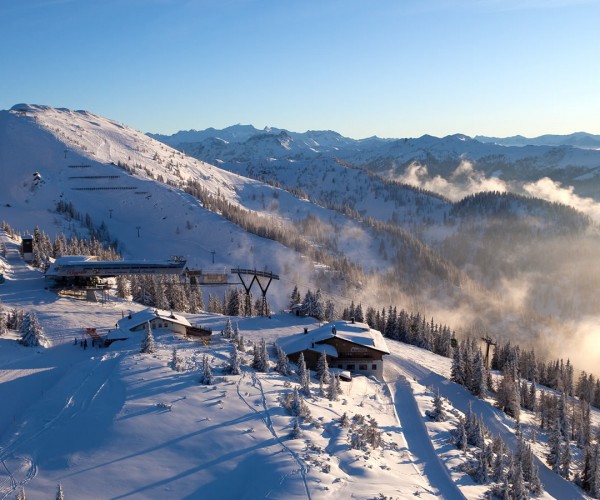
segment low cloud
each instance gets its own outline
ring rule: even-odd
[[[522,188],[531,196],[553,202],[561,203],[572,207],[591,217],[596,222],[600,222],[600,204],[590,198],[585,198],[575,194],[573,186],[564,187],[558,182],[546,177],[537,181],[525,184]]]
[[[483,173],[475,169],[471,161],[463,160],[450,175],[450,181],[438,175],[431,178],[427,166],[416,163],[409,165],[406,169],[405,173],[398,178],[400,182],[431,191],[442,195],[453,201],[458,201],[466,196],[479,192],[492,191],[506,192],[508,188],[506,182],[500,179],[493,177],[489,178]]]

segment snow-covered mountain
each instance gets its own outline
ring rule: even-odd
[[[511,146],[541,145],[546,146],[571,146],[584,149],[600,149],[600,136],[583,132],[576,132],[576,133],[565,135],[556,135],[548,134],[532,138],[528,138],[520,135],[505,138],[481,136],[476,136],[475,139],[485,143],[493,142],[500,145]]]
[[[36,225],[49,234],[85,234],[90,226],[100,228],[128,259],[164,259],[180,254],[193,269],[214,265],[266,269],[279,274],[267,297],[276,311],[288,305],[291,288],[319,288],[342,307],[353,302],[390,311],[396,306],[420,313],[421,325],[440,321],[456,329],[459,337],[485,334],[518,340],[524,348],[535,345],[538,356],[569,357],[576,367],[594,371],[599,361],[596,352],[599,238],[591,202],[585,206],[588,215],[569,206],[503,190],[461,191],[445,179],[432,177],[428,186],[455,190],[445,195],[375,174],[327,151],[361,152],[361,141],[349,142],[331,132],[314,132],[300,139],[283,130],[264,130],[245,139],[241,131],[230,130],[243,146],[239,157],[215,158],[213,164],[193,158],[120,123],[88,112],[21,104],[0,113],[0,218],[16,229],[32,231]],[[24,264],[18,253],[18,241],[1,234],[6,254],[0,260],[6,283],[0,285],[0,299],[5,307],[37,312],[52,346],[47,350],[18,346],[15,331],[0,340],[0,400],[6,403],[0,409],[0,497],[9,499],[23,485],[32,498],[49,496],[60,482],[71,497],[82,498],[162,497],[217,498],[375,498],[480,498],[488,487],[476,484],[466,472],[478,457],[476,449],[463,453],[447,441],[471,403],[492,431],[517,450],[514,421],[450,381],[450,360],[391,340],[384,383],[356,376],[337,402],[318,395],[318,380],[312,380],[311,420],[301,422],[302,439],[288,439],[295,422],[282,401],[298,379],[251,370],[252,353],[246,352],[242,375],[227,375],[231,343],[217,334],[208,346],[164,332],[156,334],[157,353],[141,356],[139,338],[113,344],[109,350],[85,349],[73,343],[86,326],[109,330],[126,313],[143,307],[116,299],[100,305],[60,296],[47,289],[41,272]],[[281,313],[263,318],[236,318],[246,341],[268,341],[318,326],[314,320]],[[534,442],[546,498],[579,498],[583,492],[544,466],[546,435]],[[438,150],[460,155],[461,143],[487,147],[463,136],[451,136],[442,143],[425,136],[409,146],[415,151]],[[471,187],[500,186],[463,159],[449,176]],[[383,448],[350,448],[351,435],[374,431],[359,426],[373,418],[383,433]],[[433,407],[434,389],[446,397],[447,422],[432,422],[422,416]],[[207,355],[217,377],[213,384],[199,387],[196,367]],[[227,319],[217,314],[188,315],[193,323],[221,331]],[[371,138],[364,141],[387,152],[402,149],[402,142]],[[531,437],[534,414],[523,412],[520,430]],[[186,369],[179,373],[168,366],[176,347]],[[209,136],[206,140],[225,151],[234,141]],[[83,217],[56,210],[61,203],[71,204]],[[339,424],[343,413],[356,417],[349,428]],[[584,460],[577,450],[573,470]],[[415,165],[414,178],[424,174]]]
[[[275,128],[258,130],[251,126],[236,126],[221,130],[208,129],[201,132],[180,132],[171,136],[153,136],[195,157],[214,164],[250,163],[256,166],[267,160],[306,161],[321,161],[328,159],[376,172],[390,179],[400,179],[419,186],[417,181],[407,174],[414,165],[425,167],[431,179],[436,177],[455,182],[455,170],[463,162],[470,162],[481,175],[501,181],[510,191],[523,192],[523,185],[545,178],[573,187],[575,193],[600,200],[600,152],[594,145],[597,138],[583,133],[570,136],[544,136],[535,140],[504,140],[480,137],[473,138],[460,134],[439,138],[427,135],[418,138],[382,139],[375,137],[359,140],[349,139],[331,131],[298,133]],[[439,194],[446,194],[438,189]]]
[[[193,158],[120,123],[86,112],[31,105],[19,105],[0,113],[0,160],[5,181],[0,187],[0,218],[19,230],[32,230],[36,224],[50,234],[85,230],[55,211],[59,201],[67,201],[115,240],[125,258],[166,259],[176,254],[186,257],[190,268],[202,268],[215,262],[225,267],[265,268],[280,275],[269,298],[276,309],[286,305],[292,287],[320,288],[341,307],[354,303],[403,307],[437,317],[462,332],[483,328],[497,335],[517,337],[526,342],[541,342],[549,355],[566,352],[560,342],[589,334],[580,318],[595,318],[599,272],[595,256],[600,245],[595,227],[589,217],[568,207],[496,189],[499,184],[464,162],[451,174],[454,180],[495,192],[474,195],[434,176],[428,190],[394,181],[318,151],[336,147],[347,152],[346,140],[331,132],[312,132],[298,141],[287,131],[266,129],[238,143],[248,158],[215,159],[216,166]],[[460,153],[460,143],[473,144],[473,149],[487,146],[462,136],[451,136],[442,144],[429,136],[411,142],[414,151],[437,144],[441,150]],[[363,142],[390,149],[400,148],[402,142],[374,138],[353,142],[355,148]],[[313,159],[280,158],[281,151],[303,151],[311,140]],[[229,147],[233,143],[214,137],[210,141]],[[448,197],[432,192],[436,186],[448,191]],[[230,135],[244,135],[233,127]],[[594,203],[584,205],[593,214]],[[573,358],[581,355],[573,347]]]

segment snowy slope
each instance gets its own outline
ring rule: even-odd
[[[417,348],[389,341],[392,354],[385,360],[386,385],[361,376],[346,384],[338,402],[317,395],[317,383],[312,383],[313,397],[307,400],[313,420],[302,424],[303,434],[300,439],[289,439],[293,421],[278,399],[297,383],[274,372],[258,373],[245,365],[240,376],[227,375],[224,370],[231,348],[228,340],[216,335],[208,346],[167,333],[155,332],[157,351],[154,355],[139,354],[140,338],[114,343],[109,349],[83,348],[72,343],[86,325],[109,329],[126,311],[141,308],[115,299],[105,304],[94,304],[56,296],[45,289],[41,274],[25,265],[18,256],[17,244],[2,236],[9,250],[5,261],[8,280],[2,287],[3,306],[35,309],[52,345],[46,349],[22,347],[9,337],[0,339],[0,396],[5,403],[0,408],[0,456],[4,466],[0,473],[0,498],[12,498],[18,488],[25,487],[29,499],[51,497],[60,481],[68,497],[77,498],[329,498],[481,498],[486,486],[477,485],[459,469],[464,455],[446,443],[455,418],[472,401],[492,432],[511,442],[514,433],[512,421],[447,379],[450,361]],[[270,344],[278,337],[317,327],[313,320],[284,314],[266,318],[234,318],[247,342],[264,339]],[[337,423],[343,413],[369,416],[377,420],[385,444],[378,452],[350,450],[348,431]],[[439,387],[453,411],[449,424],[431,424],[423,413],[431,405],[431,387]],[[541,498],[580,498],[582,491],[545,469],[541,475],[547,491]],[[199,385],[196,365],[205,354],[210,357],[216,379],[210,386]],[[224,327],[227,317],[205,314],[189,316],[191,321],[218,331]],[[168,367],[174,346],[189,368],[179,373]],[[248,353],[243,356],[248,364],[252,359]]]

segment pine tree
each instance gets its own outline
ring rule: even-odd
[[[260,371],[268,371],[269,367],[268,360],[268,356],[265,339],[261,339],[261,341],[257,343],[254,343],[254,347],[253,360],[252,366],[255,370]]]
[[[154,353],[155,351],[154,338],[149,320],[145,327],[145,334],[142,340],[140,352],[147,354]]]
[[[57,491],[55,500],[64,500],[64,492],[61,483],[59,482],[57,486]]]
[[[514,371],[514,367],[508,362],[503,369],[503,375],[497,391],[497,404],[503,411],[518,421],[520,416],[520,399],[519,387],[515,378]]]
[[[230,361],[229,372],[233,375],[239,375],[241,372],[241,363],[237,347],[235,342],[231,344],[232,351],[231,349],[231,356]]]
[[[237,341],[237,347],[240,352],[246,352],[246,349],[244,337],[241,335],[239,335]]]
[[[472,381],[471,385],[470,390],[474,395],[481,399],[485,398],[486,394],[487,376],[482,354],[480,349],[478,350],[475,355],[473,363],[474,365],[472,375]]]
[[[517,462],[514,467],[512,472],[512,479],[511,498],[514,500],[526,500],[528,497],[528,493],[525,487],[525,484],[521,467],[521,463]]]
[[[457,344],[454,352],[452,365],[451,368],[451,380],[459,384],[464,385],[465,381],[464,362],[462,356],[462,351],[461,344]]]
[[[292,415],[303,418],[307,418],[310,417],[310,410],[304,401],[302,396],[299,392],[297,388],[294,388],[292,395],[291,411]]]
[[[433,403],[433,410],[429,414],[430,418],[436,422],[446,421],[446,414],[443,407],[443,401],[441,397],[438,389],[437,388],[434,396]]]
[[[465,425],[465,421],[463,418],[459,418],[458,425],[455,431],[454,443],[460,451],[465,451],[467,448],[467,435]]]
[[[18,492],[16,496],[16,500],[26,500],[26,496],[24,487],[21,487]]]
[[[275,368],[276,371],[281,374],[287,376],[290,374],[290,370],[288,357],[280,346],[276,346],[277,356],[277,362]]]
[[[305,364],[303,353],[300,353],[297,363],[298,368],[297,372],[299,379],[301,390],[304,395],[308,397],[310,396],[310,374],[306,367],[306,362]]]
[[[337,318],[337,313],[336,309],[335,304],[332,300],[328,299],[326,302],[325,307],[325,321],[330,322],[335,321]]]
[[[564,446],[562,451],[560,468],[561,470],[561,474],[565,479],[570,480],[570,468],[572,460],[572,455],[570,447],[568,440]]]
[[[223,332],[223,337],[227,339],[231,339],[233,335],[233,330],[231,320],[232,319],[228,318],[224,329]]]
[[[211,385],[213,382],[213,376],[212,371],[208,357],[205,353],[202,359],[200,383],[204,385]]]
[[[327,396],[330,401],[336,401],[338,398],[338,393],[336,389],[337,378],[333,375],[330,375],[330,380],[327,393]]]
[[[169,367],[175,371],[179,372],[184,371],[183,363],[183,359],[178,355],[177,347],[173,347],[171,360],[169,364]]]
[[[35,311],[31,311],[26,313],[19,329],[21,336],[19,342],[26,347],[38,347],[40,346],[45,347],[47,343],[47,340],[45,336],[44,331],[39,322]]]
[[[330,380],[330,375],[329,368],[325,351],[322,351],[318,359],[316,373],[317,371],[317,377],[322,384],[329,384]]]
[[[300,303],[301,302],[301,298],[297,285],[295,285],[290,297],[290,307]]]
[[[548,441],[548,445],[549,451],[547,457],[547,462],[551,469],[556,473],[560,473],[561,460],[562,456],[562,448],[561,444],[562,440],[562,436],[560,430],[560,423],[557,417],[551,432]]]

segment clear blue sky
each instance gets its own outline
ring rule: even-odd
[[[584,131],[600,134],[600,1],[570,0],[45,0],[0,0],[0,110],[22,102],[86,110],[118,120],[144,132],[172,133],[180,129],[222,127],[238,123],[287,128],[291,130],[332,129],[352,137],[415,137],[427,133],[439,136],[455,133],[507,136]]]

